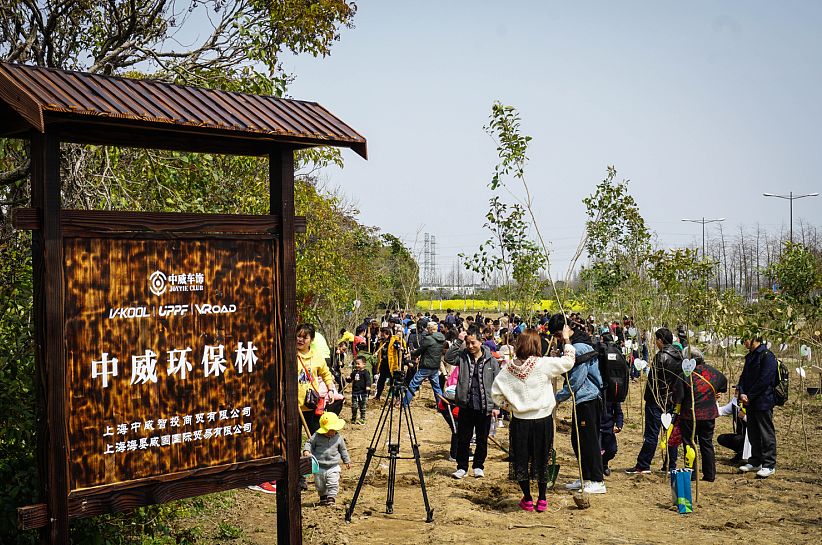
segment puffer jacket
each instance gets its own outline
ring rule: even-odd
[[[574,366],[567,374],[567,379],[562,389],[556,393],[556,398],[557,402],[562,402],[571,398],[571,393],[569,386],[573,388],[575,403],[577,405],[600,398],[603,385],[601,374],[599,368],[598,358],[596,356],[587,362]],[[585,343],[573,343],[577,358],[593,351],[593,347],[589,344]]]
[[[742,373],[738,383],[739,393],[748,395],[748,407],[756,411],[766,411],[774,408],[774,384],[776,380],[778,363],[776,357],[763,343],[745,356],[745,361]]]
[[[470,402],[471,372],[470,368],[473,358],[467,349],[463,347],[463,341],[455,341],[446,353],[445,358],[446,363],[459,367],[458,378],[455,400],[458,407],[468,407]],[[500,370],[499,362],[492,356],[487,346],[481,345],[482,352],[475,364],[480,366],[482,374],[482,381],[484,388],[484,410],[488,415],[495,407],[492,398],[492,387],[495,379]]]
[[[445,341],[445,336],[439,332],[435,332],[431,334],[425,334],[422,338],[419,348],[411,353],[412,358],[420,357],[419,368],[428,369],[439,369],[443,350],[442,346]]]
[[[645,402],[657,404],[664,412],[672,409],[681,402],[684,396],[684,377],[682,371],[682,352],[676,347],[672,345],[665,345],[655,356],[648,371],[648,381],[645,388],[644,397]]]
[[[708,364],[702,363],[697,365],[692,374],[693,404],[693,410],[691,403],[691,396],[686,385],[680,418],[692,421],[694,414],[697,421],[713,420],[719,416],[717,402],[718,394],[727,391],[728,381],[724,374]]]
[[[388,344],[388,360],[389,370],[392,374],[396,371],[400,369],[402,356],[405,352],[407,347],[405,340],[402,335],[393,335],[387,340],[381,340],[375,353],[377,358],[379,358],[384,346]],[[397,347],[400,347],[399,351]]]

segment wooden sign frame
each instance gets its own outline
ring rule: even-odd
[[[36,379],[38,419],[38,461],[43,504],[18,508],[20,528],[42,528],[42,543],[69,545],[69,519],[105,513],[268,481],[277,480],[277,534],[280,545],[302,543],[299,477],[311,470],[309,459],[300,459],[301,435],[296,373],[296,284],[295,233],[306,226],[304,218],[295,217],[294,188],[294,151],[317,146],[347,147],[367,160],[367,139],[318,103],[172,84],[148,79],[135,79],[0,62],[0,137],[30,140],[31,208],[14,210],[13,226],[32,231]],[[279,353],[272,386],[282,401],[278,426],[271,426],[270,436],[279,431],[280,457],[272,450],[258,449],[226,464],[227,456],[217,458],[222,465],[208,466],[199,462],[176,466],[173,474],[160,474],[166,465],[158,465],[148,478],[109,484],[108,473],[87,483],[105,481],[105,485],[70,490],[67,407],[69,392],[64,322],[66,299],[64,241],[79,237],[134,239],[266,239],[276,245],[278,280],[272,282],[280,295],[273,310],[281,325],[274,333]],[[267,157],[269,161],[269,214],[256,216],[64,210],[61,203],[60,152],[61,143],[144,148],[189,152]]]
[[[310,471],[310,460],[300,458],[300,435],[296,380],[292,380],[290,363],[295,356],[296,301],[295,232],[305,226],[304,218],[296,218],[294,207],[294,146],[271,144],[269,154],[270,214],[266,216],[216,215],[63,210],[60,197],[60,143],[83,141],[81,135],[55,132],[31,133],[32,208],[15,210],[14,227],[33,231],[34,311],[38,392],[42,414],[38,450],[46,503],[20,508],[18,512],[21,529],[45,528],[44,541],[54,544],[68,545],[70,519],[92,516],[270,481],[277,481],[277,522],[279,543],[302,543],[299,476]],[[109,237],[127,239],[171,239],[245,238],[274,240],[277,245],[279,291],[278,306],[281,328],[276,333],[283,353],[278,364],[277,387],[282,392],[283,404],[280,414],[284,456],[202,468],[72,492],[69,485],[69,441],[67,427],[67,382],[64,329],[65,265],[64,240],[73,237]],[[186,149],[181,142],[175,149]]]

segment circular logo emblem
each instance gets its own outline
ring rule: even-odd
[[[167,288],[166,281],[166,276],[163,272],[159,271],[155,271],[150,275],[149,279],[149,283],[150,291],[154,294],[158,296],[164,294]]]

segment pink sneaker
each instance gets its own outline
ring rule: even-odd
[[[532,512],[534,511],[534,505],[532,500],[526,500],[523,498],[519,503],[519,507],[523,510],[525,511]]]
[[[536,508],[535,508],[537,512],[543,512],[547,510],[547,500],[543,499],[541,499],[537,501]]]

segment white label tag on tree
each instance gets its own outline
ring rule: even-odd
[[[802,367],[798,367],[797,369],[796,367],[796,371],[800,376],[802,379],[806,378],[806,372],[804,368]]]
[[[800,355],[803,357],[808,357],[810,354],[810,347],[806,345],[802,344],[800,348]]]
[[[635,337],[637,334],[637,330],[635,327],[631,327],[628,329],[628,333],[630,337]]]
[[[682,361],[682,367],[683,373],[686,377],[690,375],[694,370],[696,366],[696,360],[691,358],[692,359],[686,359]]]
[[[671,414],[666,412],[661,415],[661,422],[663,427],[667,430],[670,426],[672,422],[672,416]]]
[[[634,367],[638,370],[636,371],[641,371],[647,366],[647,362],[641,359],[635,359],[634,362]]]

